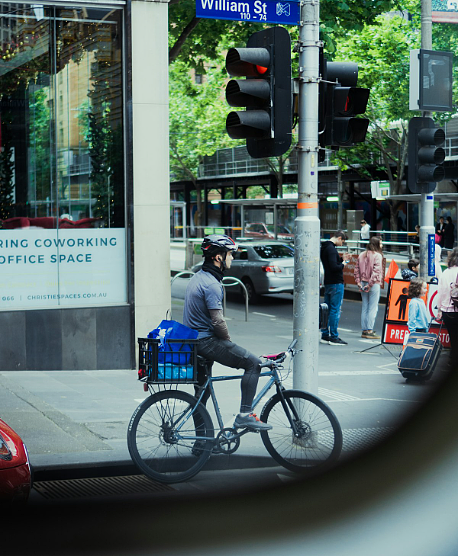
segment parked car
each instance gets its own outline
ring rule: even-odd
[[[237,278],[242,281],[247,290],[248,298],[251,303],[258,301],[259,295],[278,293],[293,293],[294,271],[294,248],[289,244],[277,241],[249,241],[240,243],[238,251],[236,252],[230,269],[226,270],[225,275]],[[194,272],[200,270],[202,262],[192,268]]]
[[[267,225],[261,222],[252,223],[246,224],[244,232],[244,237],[250,238],[263,239],[275,239],[274,225]],[[282,240],[288,240],[293,241],[295,235],[285,226],[281,225],[277,225],[277,239]]]
[[[31,469],[29,461],[27,449],[20,437],[13,429],[0,419],[0,502],[5,503],[25,503],[29,496],[32,482],[31,477]]]

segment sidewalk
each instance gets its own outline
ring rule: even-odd
[[[28,449],[36,478],[52,477],[58,470],[74,468],[75,475],[82,475],[91,467],[108,466],[123,473],[134,470],[127,448],[126,431],[132,413],[147,394],[143,390],[143,384],[136,381],[136,370],[111,371],[16,371],[0,373],[0,417],[11,425],[22,437]],[[445,374],[438,369],[430,383],[421,386],[407,385],[397,370],[395,357],[373,340],[362,340],[357,332],[343,329],[341,335],[350,345],[338,348],[320,344],[319,371],[319,396],[332,407],[342,425],[344,440],[342,457],[346,457],[382,439],[387,435],[431,393]],[[274,318],[258,313],[253,308],[246,323],[243,310],[227,310],[232,339],[258,354],[284,350],[292,339],[292,319]],[[237,453],[229,456],[221,455],[213,456],[204,469],[235,469],[276,465],[265,449],[258,434],[249,434],[244,437]],[[239,381],[219,383],[216,388],[225,424],[231,426],[240,401]],[[179,321],[181,301],[174,300],[173,317]],[[227,374],[227,368],[215,364],[214,374]],[[286,387],[292,387],[292,376],[285,381]],[[391,348],[395,356],[399,353],[399,348]],[[375,348],[364,353],[359,352],[368,347]]]

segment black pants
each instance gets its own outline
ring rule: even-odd
[[[251,413],[253,399],[256,393],[257,384],[259,379],[261,360],[244,348],[228,340],[222,340],[214,336],[202,339],[198,343],[198,354],[209,360],[217,362],[228,367],[245,370],[244,374],[241,380],[241,400],[240,413]],[[198,376],[199,384],[206,377]],[[208,398],[208,392],[204,396],[205,402]]]
[[[458,312],[442,312],[442,318],[445,325],[449,334],[451,347],[450,356],[450,360],[451,366],[453,370],[458,370]]]

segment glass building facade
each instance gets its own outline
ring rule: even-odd
[[[123,133],[123,44],[122,10],[96,7],[66,7],[4,3],[0,7],[0,279],[2,309],[35,308],[41,307],[102,305],[127,302],[125,239],[125,193]]]
[[[127,239],[132,222],[127,210],[125,89],[125,5],[107,7],[100,5],[0,3],[0,325],[5,332],[0,342],[3,355],[0,370],[29,369],[80,369],[131,368],[135,363],[135,344],[132,329],[134,311],[131,264]]]

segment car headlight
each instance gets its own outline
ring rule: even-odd
[[[0,435],[0,460],[9,461],[11,461],[13,456],[12,453],[9,448],[1,434]]]

